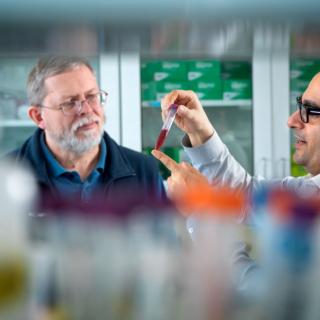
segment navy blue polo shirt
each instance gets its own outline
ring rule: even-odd
[[[65,169],[56,159],[45,143],[44,134],[41,134],[41,146],[44,152],[45,157],[48,164],[49,175],[50,179],[53,184],[55,188],[59,193],[65,195],[67,192],[70,196],[81,195],[82,200],[89,200],[93,194],[96,189],[97,191],[102,183],[103,177],[103,173],[105,169],[105,166],[107,154],[107,148],[104,139],[101,140],[100,147],[100,153],[98,163],[94,169],[86,179],[82,181],[78,172]]]

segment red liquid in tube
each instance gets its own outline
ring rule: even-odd
[[[157,150],[161,149],[160,148],[163,144],[168,134],[168,130],[166,129],[162,129],[160,132],[160,133],[156,142],[155,149]]]

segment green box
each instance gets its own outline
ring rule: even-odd
[[[141,82],[166,81],[176,80],[181,81],[186,81],[186,63],[183,61],[142,61],[140,68]]]
[[[141,86],[141,97],[142,101],[152,101],[156,100],[156,86],[155,82],[148,82],[146,83],[142,83]]]
[[[143,83],[152,82],[153,80],[153,76],[155,65],[156,64],[152,61],[141,61],[140,68],[140,72],[141,82]]]
[[[226,100],[231,100],[248,99],[252,99],[252,81],[249,79],[245,79],[233,80],[229,79],[227,80],[223,80],[223,99]]]
[[[246,61],[225,61],[221,63],[221,75],[222,79],[250,79],[252,76],[252,72],[251,63]]]
[[[204,81],[208,82],[211,81],[215,81],[221,77],[221,66],[220,61],[212,60],[198,60],[196,61],[188,61],[187,64],[187,70],[188,68],[187,75],[188,81],[192,82],[195,81]]]
[[[164,95],[174,90],[188,90],[189,88],[189,83],[187,82],[157,82],[156,85],[156,99],[157,101],[161,100]]]
[[[320,71],[320,60],[318,59],[293,59],[295,60],[291,60],[290,71],[290,79],[304,79],[309,81],[312,79],[314,75]]]
[[[159,61],[157,62],[152,62],[154,63],[150,66],[152,75],[152,80],[158,82],[169,82],[173,81],[176,82],[178,81],[183,82],[187,81],[187,66],[186,61]]]
[[[222,98],[222,84],[221,79],[216,79],[215,81],[211,81],[209,82],[205,81],[201,81],[195,82],[190,83],[190,89],[194,91],[198,96],[199,100],[221,100]]]

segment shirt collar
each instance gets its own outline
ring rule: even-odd
[[[49,164],[49,167],[50,173],[53,177],[57,177],[60,176],[65,173],[70,171],[66,169],[59,163],[45,143],[45,138],[44,132],[41,136],[40,141],[46,160]],[[105,167],[107,152],[107,148],[104,139],[102,139],[100,145],[100,153],[98,162],[95,168],[100,174],[104,171]]]

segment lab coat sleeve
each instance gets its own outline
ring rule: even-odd
[[[199,170],[211,183],[222,185],[227,185],[233,188],[240,188],[246,190],[251,187],[254,182],[253,178],[235,159],[230,153],[227,147],[221,140],[217,133],[214,133],[214,135],[202,145],[197,147],[187,147],[188,143],[187,136],[184,137],[183,144],[184,149],[191,161],[193,166]]]

